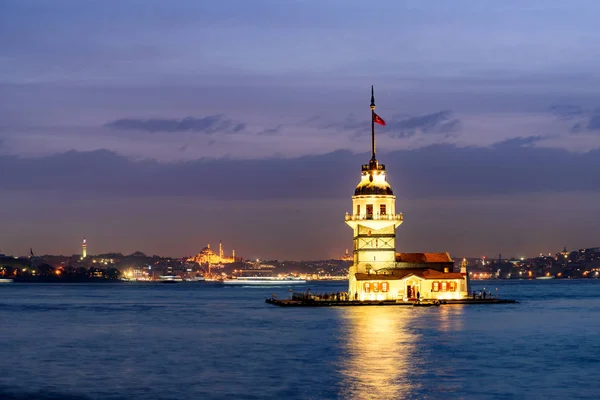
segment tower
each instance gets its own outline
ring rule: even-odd
[[[353,241],[354,247],[353,256],[354,260],[349,272],[349,288],[348,292],[351,298],[360,290],[355,277],[355,273],[383,273],[388,269],[393,269],[396,265],[395,230],[402,222],[403,218],[401,213],[396,214],[395,207],[395,198],[391,186],[386,180],[386,174],[385,165],[379,163],[376,156],[375,123],[386,124],[375,112],[374,92],[372,86],[371,103],[371,158],[368,164],[362,165],[361,174],[361,179],[352,197],[353,213],[346,213],[345,221],[353,230]]]
[[[82,242],[82,259],[85,259],[87,256],[87,242],[85,237]]]
[[[222,262],[223,260],[223,250],[222,241],[219,241],[219,262]]]

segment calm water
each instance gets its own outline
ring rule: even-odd
[[[29,284],[0,284],[0,398],[5,399],[331,399],[397,399],[488,398],[492,399],[551,398],[599,398],[600,388],[597,372],[600,353],[600,281],[534,281],[473,283],[473,289],[498,288],[500,295],[521,300],[520,305],[450,306],[433,308],[393,307],[308,308],[284,309],[267,305],[263,300],[274,292],[285,298],[288,289],[228,287],[208,283],[59,285]],[[343,283],[310,284],[312,292],[345,290]]]

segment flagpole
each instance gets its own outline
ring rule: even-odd
[[[371,160],[374,161],[376,160],[376,151],[375,130],[375,114],[374,109],[375,111],[374,93],[373,84],[372,87],[371,102],[370,106],[372,113],[371,123],[372,133],[371,143],[372,145],[372,156]]]

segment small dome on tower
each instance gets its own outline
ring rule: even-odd
[[[385,167],[383,164],[379,164],[376,160],[371,160],[370,163],[362,166],[362,173],[361,180],[357,186],[354,194],[355,196],[364,195],[393,195],[393,191],[390,184],[386,181],[385,172]]]
[[[357,186],[354,193],[355,196],[362,195],[393,195],[393,191],[390,185],[387,181],[376,181],[370,182],[367,177],[366,183],[363,179]]]

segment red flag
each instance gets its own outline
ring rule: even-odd
[[[375,113],[373,113],[373,120],[374,122],[383,126],[387,125],[386,124],[384,120],[379,116]]]

